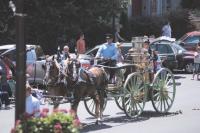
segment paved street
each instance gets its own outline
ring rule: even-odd
[[[85,109],[83,103],[80,104],[78,112],[81,122],[86,124],[80,132],[86,133],[84,132],[99,133],[131,133],[135,132],[142,133],[151,133],[149,132],[158,133],[199,133],[200,127],[199,128],[200,114],[200,81],[195,80],[191,80],[192,74],[176,74],[176,80],[177,88],[175,101],[169,113],[165,115],[157,114],[154,110],[150,102],[146,104],[144,112],[139,119],[135,120],[128,119],[122,111],[118,108],[113,100],[109,100],[106,108],[104,114],[104,119],[102,125],[95,125],[95,119],[88,114]],[[8,133],[13,126],[14,122],[14,108],[12,105],[12,109],[8,110],[0,110],[0,133]],[[69,104],[62,104],[60,108],[69,108]],[[49,105],[45,105],[46,107]]]

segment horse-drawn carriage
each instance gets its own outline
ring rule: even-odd
[[[142,49],[137,41],[137,45],[133,49],[129,51],[128,56],[130,60],[125,63],[121,63],[114,67],[105,66],[101,65],[96,65],[87,71],[83,70],[81,72],[76,64],[77,60],[72,60],[66,64],[68,64],[66,68],[62,72],[59,68],[59,66],[53,58],[55,57],[50,58],[50,60],[46,62],[46,74],[45,78],[48,89],[51,94],[55,94],[57,96],[61,95],[64,97],[71,99],[72,104],[72,108],[76,113],[78,104],[80,100],[84,100],[85,107],[89,114],[96,116],[98,120],[102,117],[102,113],[106,106],[108,96],[109,97],[113,97],[118,107],[123,110],[128,117],[132,118],[136,118],[143,112],[146,102],[151,101],[155,110],[160,113],[167,113],[172,106],[175,96],[176,89],[174,76],[170,70],[166,68],[162,68],[154,74],[152,70],[152,63],[146,54],[142,53]],[[110,70],[116,71],[113,78],[115,82],[108,82],[109,72]],[[60,74],[64,76],[64,80],[62,85],[58,86],[57,83]],[[89,73],[92,73],[94,81],[91,82],[91,78]],[[59,70],[53,70],[53,64]]]
[[[107,85],[109,86],[106,89],[106,97],[115,97],[114,98],[116,103],[119,108],[124,111],[127,116],[131,118],[137,117],[143,112],[146,102],[151,101],[154,108],[157,112],[162,113],[167,113],[172,106],[175,96],[176,89],[174,76],[170,70],[166,68],[162,68],[154,74],[153,69],[153,62],[149,59],[149,55],[142,50],[141,43],[144,40],[136,40],[133,42],[135,46],[131,49],[129,51],[127,60],[122,65],[121,63],[115,67],[110,67],[99,65],[96,66],[102,67],[106,70],[115,69],[115,82]],[[88,99],[84,101],[84,103],[87,110],[91,115],[95,115],[94,110],[94,102],[92,99]],[[105,102],[104,109],[106,106],[106,98],[105,97]]]

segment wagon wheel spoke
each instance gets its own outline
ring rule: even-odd
[[[85,99],[84,102],[85,107],[88,113],[93,116],[97,116],[95,114],[96,103],[95,105],[94,99],[90,98],[89,99]],[[104,100],[103,111],[105,108],[107,103],[107,99],[105,97]]]
[[[115,101],[117,105],[119,108],[119,109],[124,110],[123,108],[122,101],[122,97],[115,97]]]
[[[171,108],[175,97],[175,93],[176,89],[175,81],[174,77],[172,73],[169,69],[163,68],[157,72],[155,77],[154,77],[151,94],[151,100],[154,108],[157,112],[164,113],[168,112],[170,108]]]
[[[122,101],[123,105],[124,111],[128,117],[133,118],[138,117],[142,112],[143,111],[146,100],[146,93],[144,85],[143,76],[142,78],[141,74],[136,72],[129,75],[125,82],[124,87],[124,94],[125,94]]]

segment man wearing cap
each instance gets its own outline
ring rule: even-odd
[[[107,42],[102,45],[99,49],[96,55],[96,58],[110,59],[114,61],[118,60],[117,59],[117,49],[114,43],[113,42],[113,38],[112,34],[107,34],[106,37]]]
[[[112,34],[107,34],[106,37],[107,42],[102,45],[98,50],[97,55],[96,53],[96,58],[101,58],[106,61],[104,62],[106,63],[102,63],[103,65],[110,66],[116,66],[117,58],[118,54],[118,50],[116,46],[113,42],[113,38]],[[110,70],[110,82],[113,77],[115,72],[113,71],[115,70]]]

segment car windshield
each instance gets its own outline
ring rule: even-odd
[[[171,44],[178,50],[187,51],[186,49],[179,45],[175,43]]]
[[[180,39],[176,40],[179,42],[185,40],[185,37],[186,39],[188,35],[187,34],[183,35]]]

